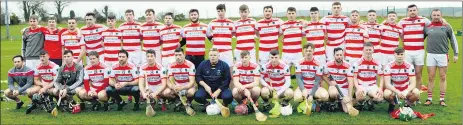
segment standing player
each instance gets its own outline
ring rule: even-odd
[[[141,43],[142,35],[140,31],[141,25],[140,23],[134,21],[134,11],[131,9],[126,9],[125,14],[126,22],[122,23],[119,27],[119,29],[122,33],[122,48],[128,52],[130,56],[129,60],[128,61],[132,63],[137,67],[141,67]],[[129,98],[130,102],[131,98]]]
[[[43,33],[45,34],[44,49],[45,50],[48,52],[49,56],[49,60],[55,63],[55,64],[62,65],[62,54],[63,50],[62,49],[62,45],[60,39],[60,33],[64,32],[63,31],[61,28],[57,28],[56,25],[56,21],[57,21],[56,17],[52,17],[48,18],[48,25],[47,30]]]
[[[342,15],[341,14],[342,10],[341,3],[337,2],[334,2],[331,9],[333,14],[334,15],[329,15],[322,18],[320,21],[326,25],[327,33],[326,55],[328,61],[334,60],[334,53],[333,49],[339,47],[343,49],[345,48],[344,43],[345,29],[347,28],[348,24],[350,21],[349,17]]]
[[[235,100],[241,102],[245,100],[249,97],[255,102],[255,105],[258,105],[257,101],[259,97],[260,93],[259,83],[260,75],[259,69],[260,67],[257,63],[253,62],[251,62],[251,59],[250,52],[245,50],[241,51],[240,55],[242,59],[234,65],[233,73],[233,77],[234,87],[232,91],[233,96]]]
[[[365,105],[364,102],[367,96],[370,97],[367,101],[368,105],[372,107],[374,103],[377,103],[383,100],[383,83],[379,81],[379,78],[383,79],[383,71],[382,66],[380,62],[373,58],[374,49],[374,45],[370,42],[363,43],[363,55],[361,59],[353,63],[353,80],[354,86],[356,90],[355,95],[356,95],[355,100],[361,103],[360,105]],[[377,81],[380,84],[378,89]]]
[[[188,24],[183,27],[183,31],[181,32],[182,38],[181,46],[185,45],[186,43],[186,59],[191,62],[196,66],[194,67],[198,67],[200,63],[204,60],[205,51],[206,47],[205,44],[207,29],[208,26],[206,24],[199,22],[199,11],[196,9],[191,9],[189,12],[189,16],[191,23]]]
[[[319,11],[317,7],[313,7],[310,9],[310,13],[311,21],[307,23],[307,25],[304,30],[306,37],[307,43],[312,43],[314,46],[314,51],[313,55],[315,59],[319,62],[320,66],[324,66],[326,64],[325,45],[325,41],[324,43],[326,31],[326,25],[323,23],[319,21]]]
[[[383,24],[381,26],[381,45],[380,43],[381,48],[381,52],[382,56],[381,63],[384,67],[388,63],[393,61],[395,57],[394,56],[394,49],[398,47],[399,45],[399,38],[403,38],[403,31],[402,27],[396,24],[397,17],[397,13],[393,11],[389,11],[391,12],[388,12],[388,17],[387,21]]]
[[[404,54],[405,50],[400,47],[394,50],[395,54],[395,60],[387,64],[384,69],[384,73],[385,85],[386,89],[384,91],[384,98],[391,103],[388,108],[388,112],[392,112],[394,109],[394,97],[396,94],[398,98],[408,100],[405,105],[410,105],[419,99],[420,95],[419,90],[414,86],[416,85],[415,72],[414,66],[404,60]]]
[[[381,63],[381,61],[383,57],[381,57],[380,49],[381,33],[381,24],[380,26],[377,22],[377,15],[375,10],[369,10],[367,14],[368,22],[364,24],[362,24],[368,32],[369,40],[374,46],[374,50],[373,57],[377,62]]]
[[[59,66],[53,62],[49,60],[50,57],[48,52],[46,51],[44,51],[40,53],[40,59],[41,63],[40,64],[36,66],[34,73],[34,83],[36,86],[40,86],[42,88],[39,90],[39,94],[42,94],[47,95],[52,94],[53,86],[53,81],[56,79]]]
[[[276,94],[279,98],[283,99],[282,104],[283,106],[287,106],[294,95],[293,91],[290,87],[291,85],[291,81],[289,68],[288,64],[284,63],[280,58],[278,50],[275,49],[270,51],[270,62],[269,62],[262,66],[261,73],[261,83],[263,87],[261,90],[261,96],[264,101],[264,110],[269,110],[270,106],[269,102],[267,101],[273,96],[273,92],[277,91],[276,92]]]
[[[279,50],[278,44],[279,32],[280,27],[283,22],[281,19],[277,18],[272,18],[273,12],[273,7],[271,6],[267,6],[263,7],[264,19],[259,20],[256,25],[256,29],[258,30],[259,40],[259,63],[260,65],[264,65],[268,63],[269,61],[269,52],[273,49]]]
[[[310,103],[313,99],[315,99],[319,102],[324,102],[328,101],[329,98],[328,91],[321,86],[322,75],[323,69],[323,65],[320,64],[318,60],[314,57],[315,49],[315,45],[311,43],[306,43],[303,48],[305,53],[304,58],[296,64],[296,79],[298,84],[298,88],[295,90],[294,95],[294,101],[296,102],[300,102],[306,100],[304,99],[309,99]],[[317,85],[319,86],[314,86]]]
[[[25,28],[21,30],[22,36],[22,47],[21,51],[22,55],[25,59],[25,65],[28,67],[33,67],[39,64],[40,63],[39,59],[39,55],[40,51],[43,51],[44,47],[44,35],[43,31],[47,28],[42,27],[38,25],[39,21],[38,18],[40,18],[36,15],[31,15],[29,18],[29,24],[30,26]]]
[[[147,9],[145,12],[146,21],[145,23],[141,25],[141,29],[140,30],[142,34],[143,38],[143,50],[141,59],[142,59],[141,63],[144,64],[147,62],[146,56],[146,52],[151,49],[155,51],[156,53],[156,63],[161,63],[161,51],[160,34],[160,30],[165,27],[162,23],[158,22],[155,21],[155,11],[152,9]]]
[[[302,31],[303,27],[303,22],[301,21],[297,21],[296,19],[297,15],[296,8],[292,7],[288,7],[286,15],[288,19],[288,20],[283,23],[280,28],[280,33],[283,37],[282,39],[283,47],[282,60],[284,60],[286,64],[290,65],[288,66],[293,66],[297,64],[300,59],[303,58],[302,53],[302,48],[301,46],[302,38],[305,34],[303,33],[306,33]]]
[[[359,22],[360,16],[358,11],[354,9],[351,13],[350,19],[351,23],[345,30],[345,34],[344,38],[346,50],[345,53],[345,59],[348,63],[352,64],[358,60],[362,57],[362,53],[363,47],[364,42],[368,42],[369,40],[368,33],[364,27],[360,26]]]
[[[111,67],[105,65],[104,63],[100,62],[99,55],[98,56],[99,53],[95,51],[90,51],[88,54],[90,64],[85,67],[84,80],[84,89],[80,90],[78,93],[78,97],[83,100],[86,101],[90,101],[93,103],[92,110],[95,111],[99,109],[101,105],[100,102],[104,102],[104,108],[103,106],[104,111],[109,111],[108,97],[106,93],[105,89],[109,84],[109,75],[111,71]]]
[[[329,61],[324,67],[324,73],[323,78],[325,81],[329,81],[329,86],[328,91],[330,100],[335,100],[335,102],[340,99],[340,94],[337,90],[335,86],[336,85],[338,85],[342,93],[345,96],[342,98],[348,101],[342,104],[343,111],[347,113],[348,112],[348,108],[345,103],[349,103],[351,102],[347,100],[351,100],[353,96],[353,73],[351,64],[344,61],[344,52],[342,48],[335,48],[333,53],[335,54],[334,56],[334,60]]]
[[[413,64],[415,69],[416,69],[416,86],[419,90],[421,88],[425,89],[426,87],[422,85],[422,71],[424,63],[425,54],[424,45],[424,28],[425,26],[430,24],[430,22],[427,18],[419,16],[418,15],[418,9],[416,5],[412,4],[407,7],[407,17],[404,18],[399,21],[398,25],[402,27],[403,29],[404,34],[403,43],[404,49],[406,50],[405,55],[405,59],[408,63]],[[420,103],[419,99],[417,103]]]
[[[196,91],[195,78],[195,74],[196,70],[195,69],[194,64],[187,60],[185,60],[185,56],[182,48],[178,47],[180,48],[175,49],[175,62],[170,63],[168,66],[168,79],[170,83],[168,86],[169,88],[164,90],[163,94],[167,96],[168,95],[172,97],[170,98],[174,98],[178,97],[177,94],[181,94],[186,96],[187,98],[186,102],[190,107]],[[176,107],[181,106],[180,100],[176,105]]]
[[[219,50],[220,54],[219,59],[225,62],[230,66],[230,70],[232,70],[233,62],[233,55],[231,43],[232,43],[232,37],[235,31],[235,29],[233,21],[225,17],[226,11],[226,9],[225,4],[218,4],[216,8],[218,16],[217,18],[211,21],[208,25],[208,36],[212,36],[213,49],[214,48],[220,49]]]
[[[154,100],[158,98],[161,97],[165,97],[162,92],[166,89],[166,79],[167,69],[160,64],[160,63],[156,62],[156,56],[157,54],[155,50],[149,49],[150,50],[146,51],[146,56],[147,62],[140,68],[139,83],[140,92],[143,97],[143,98],[148,99]],[[162,103],[162,111],[168,110],[167,109],[166,103]],[[154,103],[154,101],[150,102]]]
[[[33,83],[33,78],[34,70],[33,70],[28,67],[24,65],[24,59],[21,55],[17,55],[13,57],[14,67],[9,70],[8,73],[8,89],[5,90],[5,96],[15,101],[16,101],[16,109],[20,109],[24,103],[20,100],[18,96],[26,94],[31,98],[33,94],[37,92],[39,88],[37,90],[37,87],[32,87]],[[14,85],[15,81],[18,85],[16,88]],[[30,113],[29,108],[28,111]],[[33,90],[35,91],[30,91]]]
[[[60,39],[61,37],[62,50],[70,50],[72,51],[74,60],[73,61],[80,64],[83,64],[82,60],[84,56],[86,53],[86,49],[84,41],[81,39],[83,39],[79,29],[76,28],[77,24],[77,23],[76,19],[72,18],[68,19],[68,29],[62,33]]]
[[[161,28],[160,36],[161,34],[162,52],[162,64],[163,66],[167,66],[171,63],[175,61],[174,52],[174,50],[180,46],[179,41],[180,43],[181,36],[181,32],[182,28],[179,26],[174,24],[174,17],[173,13],[169,12],[167,12],[164,16],[165,27],[162,30]]]
[[[256,60],[255,40],[257,31],[256,28],[256,20],[252,18],[249,18],[249,13],[250,13],[248,5],[242,4],[239,9],[240,15],[240,19],[234,22],[236,33],[235,35],[237,40],[236,43],[236,48],[234,51],[234,58],[235,62],[239,62],[242,57],[239,55],[241,55],[241,51],[248,51],[250,54],[251,61],[257,63]]]
[[[448,57],[449,45],[449,41],[453,51],[453,61],[455,64],[458,59],[458,43],[451,27],[449,24],[445,24],[440,21],[442,17],[442,12],[438,9],[434,9],[431,14],[432,18],[432,22],[429,26],[425,27],[425,39],[427,36],[427,46],[426,48],[428,53],[426,62],[428,69],[428,75],[429,79],[428,86],[428,98],[426,101],[425,105],[432,105],[432,93],[434,86],[434,79],[436,71],[436,67],[439,68],[440,82],[440,106],[446,106],[444,99],[447,84],[446,77],[448,62],[449,61]]]
[[[107,19],[107,23],[108,29],[102,32],[102,40],[103,40],[105,56],[102,58],[104,58],[104,62],[106,65],[107,66],[111,66],[117,63],[118,63],[118,51],[122,48],[121,45],[121,40],[122,32],[115,27],[116,21],[116,16],[114,15],[109,15]]]
[[[96,19],[95,14],[96,13],[90,12],[85,15],[86,25],[80,29],[83,38],[81,39],[85,44],[87,53],[86,54],[86,63],[87,65],[90,64],[90,60],[89,59],[88,54],[90,51],[94,51],[98,52],[100,62],[104,62],[104,51],[102,37],[101,35],[104,30],[107,29],[107,28],[102,25],[98,24],[95,24]]]

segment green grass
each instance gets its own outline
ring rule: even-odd
[[[155,117],[149,118],[145,116],[143,108],[136,112],[132,111],[132,105],[126,106],[124,111],[96,112],[86,110],[78,114],[73,114],[60,112],[58,117],[54,118],[50,115],[41,110],[35,110],[31,115],[25,115],[25,106],[19,110],[14,109],[16,103],[12,102],[1,102],[1,124],[406,124],[410,123],[427,124],[461,124],[462,102],[461,90],[462,82],[461,74],[462,68],[462,59],[460,55],[460,60],[456,63],[450,63],[449,65],[446,99],[448,106],[444,108],[437,105],[438,101],[434,101],[435,105],[429,106],[423,106],[421,105],[414,107],[414,110],[424,113],[434,113],[437,115],[426,120],[415,119],[410,122],[404,122],[390,118],[389,114],[386,112],[387,108],[387,104],[380,104],[374,112],[368,111],[362,111],[358,117],[351,117],[344,113],[338,112],[332,113],[328,112],[316,113],[309,117],[304,115],[295,113],[289,117],[270,118],[265,122],[257,122],[253,113],[247,116],[238,116],[233,114],[228,118],[222,118],[220,115],[216,116],[208,116],[204,113],[199,112],[200,107],[195,104],[195,108],[198,112],[196,116],[191,117],[179,112],[172,112],[172,106],[169,111],[165,112],[158,111]],[[0,75],[0,80],[3,81],[7,79],[7,72],[13,65],[11,59],[14,55],[20,54],[21,42],[21,37],[20,30],[28,25],[16,25],[10,27],[12,36],[12,39],[4,39],[5,33],[5,27],[1,26],[1,58],[2,56]],[[447,21],[453,26],[454,30],[461,30],[462,19],[447,18]],[[438,78],[435,82],[436,86],[434,90],[434,100],[438,100],[439,94]],[[426,68],[423,72],[423,81],[427,85],[427,73]],[[188,23],[188,21],[178,21],[174,23],[182,26]],[[428,93],[421,93],[421,100],[426,100]],[[2,81],[0,88],[7,89],[7,84]],[[29,98],[21,97],[26,103],[30,103]],[[461,46],[462,37],[457,37],[460,46]],[[60,27],[65,27],[65,24],[59,24]],[[210,22],[207,20],[201,20],[205,23]],[[210,43],[205,47],[210,48]],[[450,52],[449,57],[454,56]],[[112,109],[117,108],[113,104]],[[293,86],[296,86],[294,79]],[[293,103],[293,107],[298,106]],[[79,27],[84,25],[82,22]],[[383,21],[380,18],[378,22]]]

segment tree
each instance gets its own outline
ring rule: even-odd
[[[175,21],[180,21],[185,20],[185,15],[182,13],[175,15],[174,18]]]
[[[41,19],[40,20],[44,22],[46,22],[47,21],[49,16],[48,15],[47,10],[46,10],[43,8],[38,8],[37,11],[38,15]]]
[[[35,14],[36,11],[40,8],[42,8],[44,1],[22,1],[22,4],[19,5],[21,6],[24,13],[24,17],[26,22],[30,21],[29,20],[29,18],[31,14]]]
[[[55,8],[57,9],[57,15],[59,15],[55,18],[57,18],[57,22],[60,22],[62,19],[62,13],[65,7],[69,6],[71,2],[69,1],[54,1]]]
[[[101,15],[97,10],[98,9],[94,9],[93,13],[95,14],[95,18],[97,23],[102,23],[106,22],[106,18]]]
[[[146,17],[144,16],[140,17],[139,16],[138,21],[146,21]]]
[[[10,24],[12,25],[16,25],[20,23],[20,20],[18,16],[17,17],[15,13],[12,13],[10,16]]]
[[[106,20],[109,15],[109,9],[108,5],[105,5],[101,13],[105,14],[104,15],[104,17]]]
[[[75,18],[75,12],[72,10],[71,9],[69,16],[70,14],[70,18]]]

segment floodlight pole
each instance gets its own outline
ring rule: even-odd
[[[8,9],[8,5],[7,0],[5,0],[5,16],[4,20],[5,18],[6,30],[6,35],[7,39],[10,39],[10,31],[9,27],[10,19]]]

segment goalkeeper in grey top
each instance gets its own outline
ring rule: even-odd
[[[442,12],[438,9],[434,9],[431,13],[432,23],[425,27],[424,34],[427,39],[427,44],[426,49],[428,53],[426,60],[426,64],[428,68],[428,100],[423,104],[428,105],[432,105],[432,94],[434,86],[434,78],[436,73],[436,69],[439,68],[440,80],[440,106],[446,106],[444,100],[446,89],[446,75],[449,58],[448,60],[449,42],[453,50],[453,62],[456,63],[458,59],[458,46],[456,38],[454,34],[451,26],[447,23],[442,23]]]
[[[53,94],[58,97],[63,98],[67,96],[73,96],[78,91],[82,89],[84,72],[83,67],[81,64],[73,62],[73,52],[69,50],[65,50],[63,56],[63,60],[65,65],[61,66],[58,70],[58,74],[56,80],[55,78],[54,85],[55,89],[53,90]]]

